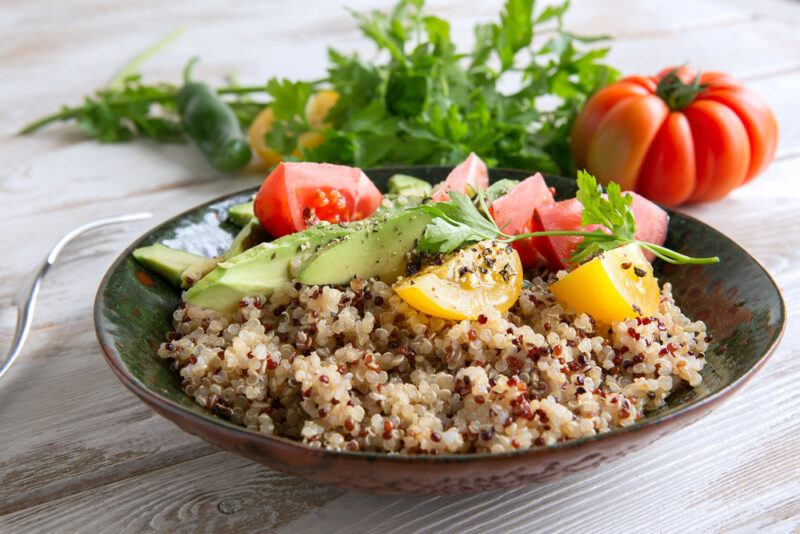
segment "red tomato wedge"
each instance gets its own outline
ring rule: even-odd
[[[364,172],[360,172],[357,185],[357,200],[354,214],[351,220],[360,220],[370,216],[380,207],[383,200],[383,195],[371,180]]]
[[[546,184],[541,174],[538,173],[525,179],[503,196],[495,200],[490,207],[490,212],[496,223],[505,234],[514,235],[531,232],[533,215],[536,207],[554,203],[553,194]],[[535,246],[533,239],[522,239],[511,244],[519,254],[523,267],[527,268],[536,266],[544,263],[545,259]]]
[[[632,209],[636,223],[636,239],[662,245],[666,239],[668,220],[668,215],[663,209],[636,193],[629,192],[633,197]],[[574,198],[567,200],[537,207],[534,218],[533,231],[574,230],[581,230],[582,204]],[[578,236],[550,236],[534,238],[534,243],[547,260],[552,269],[566,269],[570,267],[569,259],[582,238]],[[600,226],[591,225],[585,228],[588,231],[597,230]],[[653,256],[647,252],[648,259],[652,261]]]
[[[466,160],[454,167],[447,177],[445,181],[437,185],[433,190],[432,197],[433,201],[444,201],[449,200],[449,191],[456,191],[461,193],[468,194],[470,189],[474,191],[487,189],[489,185],[488,173],[488,169],[485,163],[474,153],[470,153]]]
[[[345,166],[321,163],[297,162],[285,162],[280,164],[267,176],[255,198],[254,211],[263,228],[273,236],[278,237],[300,231],[323,220],[334,223],[358,220],[371,215],[381,203],[383,196],[374,184],[360,169]]]
[[[533,220],[533,231],[576,230],[581,229],[581,220],[582,204],[574,198],[567,200],[553,203],[536,208]],[[533,238],[536,247],[546,259],[549,266],[554,270],[565,269],[570,265],[568,261],[577,245],[583,238],[576,236],[551,236],[549,237],[537,237]],[[593,230],[597,227],[587,227],[586,230]]]

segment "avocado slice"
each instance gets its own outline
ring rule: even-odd
[[[262,227],[257,219],[253,218],[237,233],[228,249],[220,256],[209,258],[204,258],[198,261],[187,268],[181,273],[181,287],[185,289],[190,287],[209,273],[221,262],[231,258],[240,254],[262,242],[267,241],[269,237]]]
[[[192,286],[196,282],[201,279],[214,269],[215,269],[222,259],[221,255],[213,257],[201,259],[186,268],[180,275],[180,287],[186,289]]]
[[[133,251],[132,255],[138,262],[152,271],[160,275],[171,284],[176,286],[180,286],[182,281],[181,276],[184,271],[191,266],[200,262],[209,260],[206,257],[171,248],[159,243],[152,245],[138,248]]]
[[[222,258],[226,260],[238,255],[247,250],[263,242],[267,241],[270,237],[262,227],[259,221],[252,217],[242,228],[235,237],[228,249],[223,253]]]
[[[431,195],[432,189],[432,185],[424,180],[412,176],[401,174],[395,174],[388,179],[388,193],[393,194],[408,196],[426,197]]]
[[[234,205],[228,208],[228,220],[235,225],[242,227],[246,226],[254,217],[254,202],[250,200],[250,202]]]
[[[365,279],[378,277],[388,283],[393,283],[404,271],[407,261],[407,253],[415,247],[416,242],[422,235],[431,218],[428,214],[411,210],[406,210],[376,221],[364,228],[327,245],[310,257],[303,265],[298,277],[301,282],[312,285],[331,284],[346,284],[356,276]]]
[[[271,242],[261,243],[237,255],[225,260],[188,290],[185,295],[187,301],[194,305],[223,312],[234,312],[242,298],[254,296],[268,296],[278,287],[290,281],[292,277],[290,270],[295,259],[299,261],[311,254],[319,247],[354,230],[344,225],[323,224],[315,226],[304,231],[288,235]]]

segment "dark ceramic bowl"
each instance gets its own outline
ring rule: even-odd
[[[310,447],[285,438],[265,436],[233,424],[198,406],[180,390],[178,378],[154,352],[171,327],[171,316],[180,299],[176,290],[144,270],[131,258],[133,248],[157,242],[213,256],[226,248],[236,229],[224,222],[227,206],[248,200],[255,190],[249,190],[209,202],[167,221],[137,240],[116,260],[100,284],[95,304],[96,333],[107,361],[122,383],[155,410],[189,433],[277,470],[342,488],[388,493],[446,493],[508,488],[556,479],[619,458],[699,419],[731,395],[759,370],[776,346],[783,331],[786,310],[779,290],[765,269],[742,248],[712,228],[686,215],[671,213],[667,246],[692,256],[719,255],[722,261],[719,265],[687,267],[660,266],[660,280],[671,282],[676,301],[690,317],[705,321],[715,340],[708,352],[702,387],[677,390],[664,406],[630,427],[547,447],[497,454],[402,456],[368,452],[339,452]],[[442,180],[451,169],[443,167],[401,167],[376,169],[367,173],[384,190],[387,178],[397,172],[418,176],[433,182]],[[546,179],[562,197],[574,195],[574,181],[550,176]],[[527,172],[492,169],[491,178],[526,178]]]

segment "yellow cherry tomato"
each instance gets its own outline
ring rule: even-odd
[[[302,149],[313,148],[321,144],[325,139],[324,130],[331,127],[325,120],[330,110],[338,100],[339,95],[336,91],[324,90],[311,95],[308,100],[305,109],[306,119],[312,129],[299,135],[297,145],[292,155],[298,158],[303,158]],[[249,143],[266,167],[272,167],[283,161],[282,155],[277,151],[266,145],[266,136],[272,129],[275,119],[274,114],[268,106],[258,114],[250,126],[247,133]]]
[[[550,290],[558,300],[572,310],[589,314],[597,321],[607,324],[633,317],[654,315],[657,311],[660,298],[660,292],[657,280],[653,275],[652,267],[637,244],[631,244],[607,252],[583,264],[550,286]]]
[[[270,167],[279,164],[283,159],[280,153],[272,149],[266,145],[266,136],[271,130],[275,120],[273,112],[268,106],[258,114],[248,129],[248,142],[266,166]]]
[[[312,129],[321,130],[329,128],[331,126],[325,121],[330,111],[337,102],[339,98],[339,94],[335,91],[329,90],[324,90],[314,93],[308,100],[306,104],[305,111],[306,119]]]
[[[485,241],[470,246],[445,257],[443,263],[427,267],[414,275],[400,280],[394,286],[396,293],[411,306],[424,313],[446,319],[460,320],[465,319],[474,320],[492,308],[504,313],[518,300],[521,290],[523,276],[519,255],[510,245],[496,241]]]
[[[293,152],[294,156],[300,159],[303,157],[301,149],[309,148],[313,148],[321,144],[325,138],[323,133],[315,131],[307,131],[300,134],[298,138],[297,148]]]

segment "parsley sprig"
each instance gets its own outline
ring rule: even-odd
[[[475,203],[466,195],[451,191],[449,201],[425,204],[412,208],[429,214],[432,218],[417,246],[419,251],[429,253],[447,253],[471,243],[489,239],[511,242],[532,237],[559,236],[578,236],[583,237],[569,261],[576,266],[603,252],[634,243],[666,262],[678,265],[719,263],[719,257],[691,257],[659,245],[635,239],[636,223],[632,209],[633,197],[627,193],[623,195],[618,183],[610,182],[606,194],[593,175],[581,170],[577,178],[578,191],[576,196],[583,206],[581,221],[583,229],[575,231],[568,230],[545,231],[511,235],[504,233],[493,220],[488,209],[486,191],[478,192]],[[593,226],[599,226],[599,229],[587,229]]]

